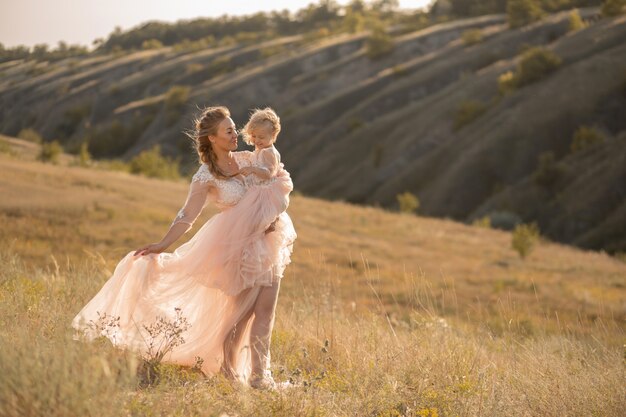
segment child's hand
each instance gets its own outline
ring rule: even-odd
[[[239,174],[246,176],[252,174],[254,169],[253,167],[244,167],[239,170]]]

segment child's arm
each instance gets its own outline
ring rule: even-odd
[[[260,151],[258,157],[260,167],[245,167],[240,170],[240,173],[244,175],[252,174],[256,175],[262,179],[268,180],[276,176],[277,173],[280,168],[280,157],[275,148],[271,147]]]

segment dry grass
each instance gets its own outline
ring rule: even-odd
[[[142,388],[136,374],[138,359],[101,344],[84,345],[73,342],[68,327],[72,317],[105,282],[120,257],[135,247],[160,238],[186,196],[187,182],[170,182],[78,167],[52,166],[0,154],[0,263],[0,411],[0,415],[216,415],[384,415],[434,416],[575,415],[618,416],[625,405],[624,382],[625,265],[606,255],[542,241],[523,262],[510,246],[510,233],[437,220],[295,196],[289,211],[300,236],[281,291],[272,346],[273,370],[278,379],[292,378],[301,385],[287,393],[268,393],[243,390],[218,377],[205,379],[180,369],[166,367],[160,383]],[[213,213],[210,209],[199,220],[199,224]]]

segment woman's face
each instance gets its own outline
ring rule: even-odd
[[[209,135],[209,139],[215,149],[219,149],[223,151],[233,151],[237,149],[238,142],[237,141],[238,133],[235,124],[231,118],[227,117],[219,123],[217,130],[216,135]]]

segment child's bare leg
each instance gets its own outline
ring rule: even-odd
[[[270,353],[269,349],[271,340],[271,336],[275,319],[275,313],[280,285],[280,280],[271,286],[262,286],[254,310],[254,317],[252,323],[250,338],[251,344],[251,377],[262,377],[265,370],[269,369],[270,361]]]

